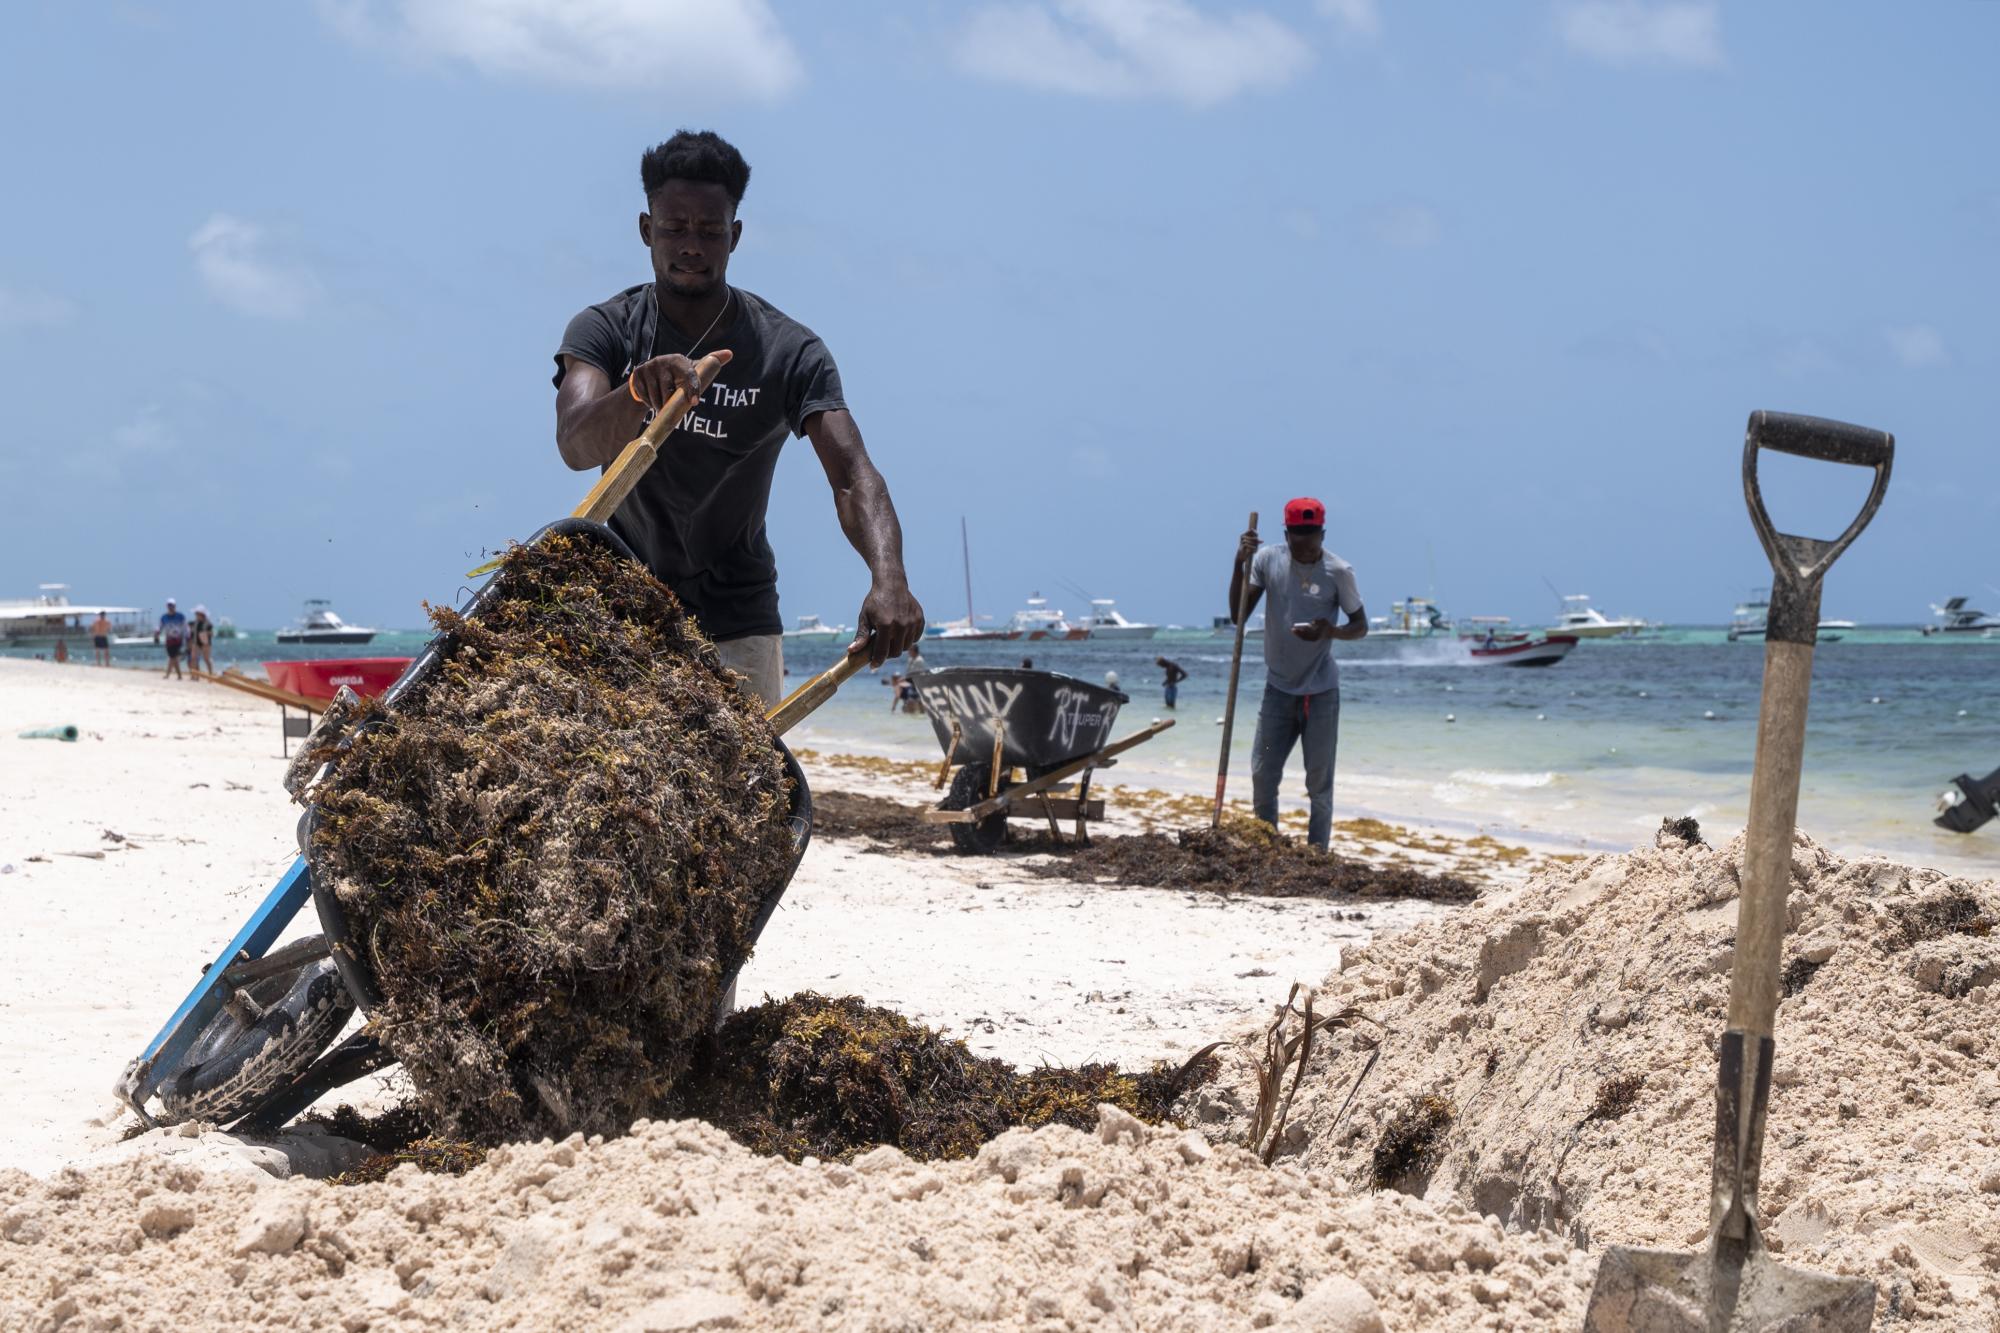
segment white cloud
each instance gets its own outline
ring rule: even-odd
[[[1576,53],[1612,66],[1653,64],[1715,69],[1724,63],[1720,32],[1720,10],[1715,0],[1667,0],[1661,3],[1646,3],[1641,0],[1576,0],[1561,7],[1557,14],[1557,28],[1565,44]]]
[[[72,322],[77,312],[73,303],[63,298],[42,293],[20,291],[0,286],[0,329],[60,326]]]
[[[1277,214],[1278,223],[1298,239],[1304,241],[1317,241],[1323,232],[1320,219],[1314,211],[1301,207],[1281,208]]]
[[[1895,357],[1904,367],[1917,368],[1941,364],[1947,360],[1947,351],[1942,335],[1928,324],[1885,328],[1884,334]]]
[[[1436,244],[1442,237],[1442,225],[1436,213],[1425,205],[1411,202],[1393,205],[1377,210],[1368,220],[1369,231],[1379,243],[1397,248],[1412,249],[1424,248]]]
[[[268,318],[296,318],[318,296],[320,287],[309,268],[276,255],[263,227],[224,213],[216,213],[191,235],[189,243],[199,274],[214,297],[241,313]]]
[[[149,404],[133,419],[114,428],[111,433],[111,440],[117,450],[127,454],[138,453],[163,453],[174,449],[180,443],[178,434],[165,418],[158,406]]]
[[[1372,38],[1380,34],[1381,18],[1377,0],[1317,0],[1321,12],[1340,23],[1348,32],[1356,36]]]
[[[960,66],[977,76],[1043,90],[1107,98],[1165,97],[1198,108],[1216,105],[1245,91],[1278,88],[1291,81],[1311,63],[1311,49],[1294,30],[1262,11],[1248,10],[1214,17],[1185,0],[1051,0],[1047,3],[988,4],[975,13],[961,35],[957,51]]]
[[[601,88],[637,88],[679,94],[700,90],[751,100],[776,101],[803,82],[803,63],[765,0],[730,0],[721,4],[689,0],[318,0],[324,18],[351,41],[401,54],[465,62],[486,75]]]

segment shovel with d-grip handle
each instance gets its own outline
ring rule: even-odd
[[[1819,418],[1759,411],[1749,419],[1743,462],[1744,485],[1752,522],[1773,566],[1766,655],[1727,1021],[1718,1052],[1717,1114],[1708,1245],[1696,1254],[1612,1245],[1604,1254],[1584,1320],[1586,1333],[1860,1333],[1871,1326],[1875,1292],[1871,1281],[1830,1276],[1776,1262],[1764,1248],[1757,1194],[1771,1075],[1793,837],[1822,578],[1873,517],[1886,489],[1895,448],[1892,435]],[[1758,483],[1757,460],[1763,448],[1821,461],[1873,468],[1875,481],[1862,510],[1837,539],[1826,541],[1778,532],[1769,518]]]

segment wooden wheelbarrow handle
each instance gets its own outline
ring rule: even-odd
[[[868,657],[864,650],[857,649],[844,654],[841,661],[803,684],[765,714],[774,733],[781,736],[832,697],[841,685],[855,674],[867,663]]]
[[[684,390],[677,389],[640,435],[626,445],[574,512],[573,516],[601,523],[608,521],[653,463],[661,443],[683,420],[699,398],[690,399]],[[703,357],[695,366],[698,383],[704,393],[731,355],[726,349]]]
[[[626,444],[613,462],[602,474],[571,516],[599,523],[607,522],[651,466],[665,437],[680,424],[699,398],[692,399],[678,388],[638,437]],[[698,383],[704,392],[731,357],[729,350],[722,349],[703,357],[695,366]],[[505,557],[496,557],[467,572],[467,578],[482,576],[499,568]]]

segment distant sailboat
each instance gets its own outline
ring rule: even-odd
[[[926,633],[935,638],[960,641],[973,640],[997,640],[1015,637],[1004,630],[979,628],[974,608],[969,556],[969,537],[965,517],[961,516],[962,557],[967,603],[967,615],[962,621],[948,622],[933,627]]]

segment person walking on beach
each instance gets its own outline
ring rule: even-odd
[[[1176,709],[1179,683],[1189,677],[1189,673],[1176,662],[1159,655],[1155,660],[1155,665],[1163,669],[1164,673],[1163,688],[1164,706],[1171,711]]]
[[[1285,543],[1261,546],[1255,529],[1243,533],[1232,572],[1228,599],[1233,614],[1240,605],[1246,576],[1250,591],[1245,614],[1268,596],[1263,649],[1268,674],[1252,747],[1253,807],[1256,818],[1277,827],[1277,790],[1293,745],[1302,740],[1310,811],[1308,841],[1324,851],[1330,840],[1339,707],[1338,671],[1330,642],[1361,639],[1367,632],[1367,619],[1351,565],[1323,547],[1325,508],[1319,500],[1302,496],[1285,504]]]
[[[187,634],[187,617],[176,609],[175,599],[169,598],[165,603],[166,611],[160,618],[154,635],[155,641],[163,643],[167,658],[167,666],[162,678],[173,677],[185,678],[181,669],[181,658]]]
[[[111,666],[110,653],[110,641],[113,630],[112,624],[104,611],[100,609],[89,628],[93,643],[94,665],[107,667]]]
[[[782,697],[784,674],[775,559],[765,526],[776,459],[789,434],[809,437],[831,487],[840,525],[872,576],[848,652],[865,654],[872,669],[907,651],[921,637],[925,615],[907,585],[899,522],[885,482],[868,455],[830,352],[815,334],[764,299],[726,282],[729,261],[743,230],[737,213],[752,173],[739,151],[714,133],[682,131],[642,155],[640,173],[647,211],[638,216],[639,237],[650,253],[653,277],[579,313],[570,321],[555,355],[556,441],[562,459],[575,470],[607,467],[678,389],[697,390],[696,359],[726,349],[729,362],[689,415],[662,444],[658,458],[611,520],[611,526],[696,618],[750,693],[768,708]]]
[[[214,675],[214,667],[212,653],[215,625],[208,617],[205,606],[198,604],[194,609],[189,631],[188,666],[190,670],[202,670]]]

